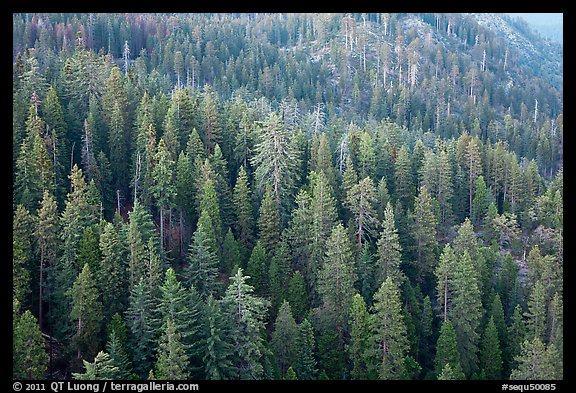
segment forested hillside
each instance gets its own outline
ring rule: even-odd
[[[561,46],[543,40],[517,21],[493,14],[13,14],[13,379],[563,379],[563,55]]]

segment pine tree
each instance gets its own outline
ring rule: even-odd
[[[128,250],[129,254],[128,259],[129,285],[130,290],[134,287],[145,274],[145,261],[147,257],[146,246],[149,240],[153,238],[153,224],[151,216],[143,204],[136,200],[132,211],[128,213],[129,221],[127,234]]]
[[[215,145],[220,142],[221,136],[220,125],[219,127],[218,121],[217,102],[216,98],[212,92],[210,85],[206,85],[204,93],[203,110],[204,136],[204,142],[207,148],[209,154],[211,154]]]
[[[72,378],[79,380],[115,380],[118,373],[118,367],[113,366],[112,359],[109,354],[101,350],[94,358],[94,361],[91,363],[83,359],[83,364],[85,369],[83,373],[72,373]]]
[[[355,290],[353,285],[356,279],[353,267],[354,258],[351,244],[349,239],[342,224],[338,224],[332,230],[330,237],[327,242],[327,250],[325,256],[324,263],[319,273],[318,282],[318,291],[324,305],[330,312],[333,324],[341,338],[348,319],[348,314]]]
[[[219,380],[229,379],[233,374],[233,367],[232,360],[233,346],[231,341],[225,316],[222,312],[222,307],[220,302],[216,301],[214,297],[210,295],[207,299],[203,314],[204,337],[202,343],[205,349],[203,360],[206,379]]]
[[[366,130],[360,134],[360,138],[358,150],[359,173],[361,178],[365,178],[369,176],[374,178],[374,172],[376,160],[373,144],[373,138]]]
[[[166,322],[163,332],[159,342],[157,359],[154,376],[159,379],[164,379],[183,380],[188,379],[190,375],[188,370],[189,362],[185,349],[181,339],[181,334],[177,331],[176,326],[173,320],[169,318]]]
[[[481,340],[480,347],[480,368],[485,378],[491,380],[497,380],[502,379],[502,352],[500,348],[500,341],[494,318],[490,317]]]
[[[278,202],[274,197],[272,188],[267,187],[260,207],[258,221],[259,235],[259,239],[267,253],[272,255],[275,248],[279,240],[282,227],[281,224],[280,210]]]
[[[240,267],[235,275],[230,278],[231,281],[222,300],[223,311],[227,318],[230,329],[230,334],[234,347],[233,361],[234,371],[233,378],[248,379],[261,379],[264,371],[261,358],[264,353],[264,345],[260,330],[264,328],[264,322],[266,311],[269,305],[268,301],[252,294],[255,289],[245,282],[250,276],[244,276]]]
[[[409,345],[406,327],[402,314],[402,305],[397,284],[392,281],[391,277],[388,277],[382,284],[374,296],[374,304],[372,307],[373,313],[371,317],[371,343],[369,351],[371,372],[375,372],[378,378],[386,380],[395,379],[403,379],[407,378],[405,367],[405,358],[408,353]]]
[[[440,376],[446,365],[449,365],[455,377],[454,379],[465,379],[464,373],[462,371],[459,352],[458,352],[456,332],[455,331],[451,320],[447,320],[442,323],[439,336],[437,341],[436,348],[435,367],[436,375]]]
[[[451,309],[451,302],[453,294],[453,287],[454,273],[456,262],[456,255],[451,245],[447,244],[444,248],[440,258],[440,261],[435,271],[437,282],[436,290],[437,294],[437,302],[442,308],[443,321],[447,321],[448,317],[448,310]]]
[[[254,240],[254,217],[252,201],[252,197],[248,182],[248,178],[244,166],[241,166],[238,175],[234,189],[233,196],[234,209],[237,218],[235,227],[238,238],[242,243],[246,249],[250,249]]]
[[[29,310],[25,310],[21,315],[17,315],[13,320],[13,356],[12,360],[13,368],[13,379],[17,380],[26,379],[31,380],[44,379],[47,369],[48,355],[45,349],[45,341],[36,319]]]
[[[346,348],[353,366],[351,372],[351,379],[368,379],[368,370],[366,362],[366,354],[370,344],[370,333],[369,316],[366,304],[361,295],[357,294],[353,297],[351,306],[349,323],[350,327],[350,343]]]
[[[100,295],[96,285],[96,281],[91,272],[90,267],[86,264],[76,279],[68,294],[71,300],[71,310],[69,316],[70,319],[76,326],[71,345],[72,349],[76,351],[78,361],[83,358],[91,358],[96,355],[99,347],[99,337],[101,329],[101,323],[103,319],[103,306],[99,299]]]
[[[280,307],[277,317],[274,324],[274,330],[271,335],[271,339],[270,344],[277,360],[281,375],[285,377],[288,367],[294,364],[295,356],[295,345],[298,334],[298,327],[292,315],[290,304],[285,300]]]
[[[308,320],[309,319],[304,319],[298,327],[298,335],[295,342],[295,357],[293,367],[300,380],[311,380],[316,379],[317,372],[316,365],[316,360],[314,356],[315,341],[312,326]]]
[[[440,380],[456,380],[460,379],[460,377],[452,368],[448,362],[442,369],[437,379]]]
[[[319,137],[319,142],[316,156],[316,160],[315,165],[311,165],[310,170],[315,172],[319,174],[323,173],[326,178],[327,182],[332,189],[335,190],[337,185],[336,180],[336,175],[332,159],[332,154],[330,149],[330,145],[327,137],[325,133],[321,133]]]

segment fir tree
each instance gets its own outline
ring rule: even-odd
[[[437,376],[441,375],[442,371],[446,365],[449,365],[455,377],[454,379],[464,379],[465,377],[461,367],[460,357],[457,346],[457,337],[452,323],[449,319],[442,323],[436,346],[435,369]]]
[[[436,234],[436,220],[433,208],[433,201],[426,187],[421,187],[419,195],[415,198],[414,207],[413,235],[415,240],[417,282],[421,283],[425,283],[432,272],[436,264],[436,258],[434,254],[434,250],[437,245]]]
[[[355,233],[357,237],[356,243],[357,247],[357,256],[361,251],[363,242],[367,242],[374,233],[378,224],[376,220],[377,214],[374,208],[375,198],[375,190],[373,182],[370,177],[366,177],[348,191],[346,197],[346,205],[349,209],[355,222]]]
[[[309,319],[304,319],[298,327],[298,335],[295,342],[295,356],[293,365],[294,370],[301,380],[311,380],[316,379],[317,372],[316,365],[316,361],[314,355],[315,341],[312,326],[308,320]]]
[[[378,248],[378,269],[376,273],[376,284],[375,288],[379,288],[386,278],[391,277],[393,281],[399,285],[402,283],[405,277],[400,268],[401,262],[401,255],[402,249],[399,242],[399,239],[394,220],[394,213],[391,205],[388,201],[384,214],[384,220],[382,223],[382,231],[377,244]]]
[[[69,316],[71,322],[75,324],[75,330],[71,343],[72,349],[76,351],[78,361],[85,357],[90,358],[96,356],[100,341],[99,337],[101,329],[101,323],[103,319],[103,306],[99,299],[100,295],[96,285],[96,281],[92,274],[88,265],[86,264],[76,279],[68,294],[71,300],[71,310]]]
[[[234,373],[232,378],[249,379],[261,379],[264,371],[261,358],[265,351],[263,339],[259,331],[264,328],[265,313],[269,305],[265,299],[253,295],[254,288],[245,282],[250,276],[244,276],[240,267],[235,275],[231,277],[231,281],[222,300],[223,311],[227,317],[227,321],[230,331],[230,336],[234,346],[233,361]]]
[[[189,362],[183,343],[182,345],[181,336],[178,332],[175,324],[172,319],[168,319],[165,324],[164,330],[159,342],[157,359],[154,376],[159,379],[163,379],[184,380],[190,377],[188,369]]]
[[[500,341],[494,318],[491,316],[486,327],[480,343],[480,368],[482,371],[485,378],[492,380],[496,379],[497,380],[502,379],[502,352],[500,348]]]
[[[368,372],[366,354],[370,344],[370,333],[369,316],[366,304],[361,295],[357,294],[353,297],[351,306],[349,323],[350,327],[350,344],[346,347],[353,366],[351,372],[351,379],[368,379]]]
[[[303,276],[299,271],[295,271],[288,283],[287,297],[286,297],[288,301],[292,306],[296,321],[301,321],[305,319],[310,307],[310,303],[305,281]]]
[[[72,378],[79,380],[114,380],[118,374],[118,368],[113,365],[112,359],[109,354],[101,350],[95,357],[93,362],[91,363],[83,359],[84,373],[72,373]]]
[[[267,253],[271,255],[279,240],[281,231],[281,219],[278,201],[274,197],[272,188],[267,187],[260,208],[258,220],[259,235],[259,239]]]
[[[553,346],[546,347],[539,337],[534,337],[531,341],[525,340],[522,344],[520,353],[514,360],[519,364],[512,372],[510,376],[510,380],[553,380],[562,379],[561,371],[562,369],[561,365],[562,361],[559,357],[556,348]]]
[[[242,243],[247,250],[252,246],[254,238],[254,217],[251,192],[249,187],[247,175],[244,166],[240,167],[240,168],[234,189],[233,196],[234,209],[237,218],[235,227],[238,238]]]
[[[253,250],[247,265],[246,272],[250,278],[248,282],[253,286],[256,293],[263,294],[266,289],[266,276],[268,264],[268,255],[260,240],[258,240]]]
[[[200,221],[196,230],[193,235],[193,239],[188,252],[188,265],[186,269],[186,275],[188,284],[194,286],[202,296],[214,295],[219,292],[219,283],[217,280],[219,260],[210,238],[209,233],[205,228],[205,221]]]
[[[21,315],[17,315],[13,320],[13,356],[12,360],[13,366],[13,379],[26,379],[31,380],[44,379],[47,369],[48,355],[45,349],[45,341],[36,319],[29,310],[25,310]]]
[[[102,303],[105,320],[109,320],[116,312],[121,312],[125,309],[128,295],[125,291],[126,286],[125,273],[126,270],[124,254],[119,236],[112,223],[107,223],[100,238],[100,247],[102,258],[98,275],[98,287],[102,296]]]
[[[383,283],[374,296],[373,313],[370,320],[371,330],[371,343],[369,351],[370,355],[370,366],[379,379],[389,380],[390,379],[404,379],[407,377],[404,363],[408,350],[409,342],[408,344],[406,327],[402,315],[402,306],[400,298],[400,294],[396,285],[389,276]]]
[[[202,343],[205,349],[203,360],[205,365],[204,370],[207,379],[218,380],[229,379],[233,374],[233,367],[232,358],[233,348],[228,329],[225,316],[222,312],[222,307],[220,302],[216,301],[214,297],[210,295],[207,299],[203,314],[204,337]]]
[[[295,345],[298,334],[298,327],[292,315],[290,304],[285,300],[280,307],[277,317],[274,324],[274,330],[271,335],[271,339],[270,343],[278,364],[282,377],[286,374],[288,367],[294,364],[295,356]]]
[[[355,290],[353,286],[355,281],[355,276],[353,268],[353,255],[352,246],[342,224],[337,224],[333,229],[330,237],[327,242],[327,249],[323,266],[319,273],[318,284],[318,290],[324,305],[330,312],[333,323],[341,338],[348,319],[348,313]]]

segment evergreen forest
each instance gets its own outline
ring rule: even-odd
[[[563,47],[539,36],[524,21],[499,14],[386,13],[298,14],[257,13],[221,14],[14,13],[13,22],[12,73],[13,105],[12,186],[13,379],[148,380],[242,380],[562,380],[563,374]]]

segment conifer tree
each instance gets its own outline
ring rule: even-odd
[[[104,316],[102,303],[100,301],[100,295],[96,285],[96,281],[92,274],[89,266],[86,263],[74,282],[72,287],[68,293],[71,300],[71,310],[69,316],[70,320],[75,326],[75,330],[71,344],[72,349],[76,351],[76,357],[79,362],[83,358],[91,358],[96,355],[99,348],[101,325]]]
[[[219,260],[208,233],[210,232],[205,229],[205,221],[203,220],[198,222],[198,227],[194,233],[192,242],[189,249],[188,256],[188,265],[185,272],[188,284],[194,286],[202,296],[214,295],[219,292],[219,282],[217,281]]]
[[[562,379],[561,371],[562,369],[561,365],[562,361],[559,357],[556,349],[553,345],[548,347],[545,345],[539,337],[535,337],[531,340],[526,340],[522,343],[521,352],[514,360],[519,364],[512,372],[510,376],[510,380],[553,380]]]
[[[153,364],[155,353],[157,333],[160,328],[160,321],[157,309],[158,302],[152,295],[146,284],[144,277],[141,277],[138,283],[132,288],[129,301],[129,306],[126,312],[126,316],[127,326],[130,330],[131,334],[129,343],[133,353],[133,357],[134,371],[141,377],[145,376]]]
[[[278,246],[277,250],[271,259],[267,274],[268,280],[268,292],[270,296],[271,306],[271,315],[275,315],[283,300],[286,300],[288,296],[288,292],[289,282],[292,275],[292,261],[287,241],[283,238]],[[301,315],[296,314],[295,317],[301,320]]]
[[[526,322],[527,330],[527,334],[526,339],[531,340],[538,337],[543,342],[545,342],[545,333],[547,309],[545,290],[544,286],[539,279],[534,285],[528,301],[528,309],[524,316],[528,318]]]
[[[288,367],[294,364],[295,358],[295,346],[298,334],[298,327],[292,315],[290,304],[285,300],[280,307],[277,317],[274,324],[274,330],[271,335],[270,345],[274,353],[282,376],[286,374]]]
[[[209,177],[205,182],[201,191],[202,195],[201,196],[200,209],[201,215],[205,213],[209,216],[212,228],[211,232],[214,234],[217,246],[213,251],[217,252],[219,256],[223,239],[223,226],[220,205],[214,183]],[[211,231],[207,227],[206,230]]]
[[[59,226],[57,206],[55,199],[45,190],[38,213],[38,218],[34,230],[34,236],[36,240],[37,248],[40,260],[39,273],[38,322],[41,331],[43,327],[43,309],[45,281],[44,274],[46,266],[52,266],[56,261],[58,255],[59,245],[58,238]],[[21,225],[25,225],[25,220],[17,223]],[[21,296],[16,297],[21,298]]]
[[[522,344],[526,338],[526,325],[522,315],[522,310],[519,304],[514,307],[514,311],[510,319],[510,323],[507,329],[508,340],[506,343],[504,354],[506,369],[505,375],[508,376],[512,370],[516,368],[518,364],[516,358],[520,353]]]
[[[259,129],[259,137],[254,149],[255,154],[252,158],[251,163],[255,168],[255,177],[257,189],[261,191],[270,186],[273,197],[278,205],[282,206],[291,191],[294,184],[295,172],[299,164],[293,145],[291,143],[289,135],[280,118],[276,112],[272,112],[264,121]]]
[[[267,187],[260,207],[258,221],[259,235],[259,239],[267,253],[271,255],[273,252],[280,238],[281,229],[281,223],[280,210],[278,201],[274,197],[272,187]]]
[[[240,241],[235,240],[233,233],[231,228],[229,227],[224,238],[222,254],[221,262],[219,265],[219,271],[223,273],[229,274],[232,270],[234,266],[241,266],[242,260],[242,256],[241,252],[242,246]]]
[[[264,328],[264,322],[266,311],[269,305],[268,301],[253,294],[254,288],[245,282],[250,276],[244,276],[240,267],[235,275],[231,277],[231,281],[222,300],[223,311],[227,318],[234,349],[233,359],[234,373],[233,378],[248,379],[261,379],[264,371],[261,358],[265,350],[262,336],[259,331]]]
[[[104,312],[104,318],[108,321],[116,312],[121,312],[125,309],[128,295],[125,290],[126,286],[125,273],[126,270],[124,254],[122,247],[121,241],[115,228],[112,223],[107,223],[104,227],[102,235],[100,237],[100,247],[102,258],[98,272],[98,285],[102,298],[102,304]]]
[[[295,348],[295,357],[293,367],[300,380],[311,380],[316,379],[317,372],[316,365],[316,360],[314,356],[315,342],[312,326],[308,320],[309,319],[304,319],[298,327],[298,336],[296,337]]]
[[[238,175],[234,189],[233,196],[234,209],[237,218],[235,227],[238,238],[242,243],[246,249],[250,249],[254,240],[254,217],[252,201],[252,195],[249,187],[247,174],[244,166],[241,166]]]
[[[263,294],[266,289],[266,275],[268,267],[268,255],[260,239],[258,240],[253,250],[247,265],[246,272],[250,279],[248,280],[249,284],[253,286],[256,293]]]
[[[204,354],[203,361],[205,365],[204,370],[207,379],[216,380],[220,380],[229,379],[233,374],[233,367],[232,360],[233,346],[230,338],[225,316],[222,312],[222,306],[211,294],[207,299],[203,314],[203,327],[204,337],[202,343],[205,349]]]
[[[332,230],[330,237],[327,242],[327,249],[323,266],[319,273],[318,282],[318,291],[324,305],[330,312],[332,322],[336,329],[341,338],[348,319],[348,314],[350,306],[355,290],[353,285],[356,280],[353,265],[354,258],[351,244],[349,239],[342,224],[337,224]]]
[[[465,377],[461,367],[460,357],[457,346],[457,337],[451,320],[447,320],[442,323],[436,346],[435,369],[437,376],[441,375],[442,371],[446,365],[449,365],[451,369],[455,379],[464,379]]]
[[[194,190],[192,172],[192,165],[188,156],[184,151],[180,151],[176,165],[175,188],[175,204],[178,208],[179,212],[179,241],[180,255],[182,258],[185,248],[184,238],[185,240],[185,223],[189,222],[191,223],[195,213],[194,198]]]
[[[116,330],[111,330],[106,346],[106,350],[110,357],[112,367],[115,367],[118,371],[114,373],[112,379],[124,380],[133,378],[132,370],[132,366],[128,356],[127,349],[120,339],[119,334]]]
[[[497,380],[502,379],[502,352],[500,348],[500,341],[495,323],[493,317],[490,318],[486,327],[480,343],[480,368],[485,378],[491,380]]]
[[[389,276],[382,284],[374,296],[374,304],[372,307],[373,312],[370,323],[371,327],[371,343],[369,351],[371,372],[375,372],[378,378],[386,380],[407,378],[407,374],[405,368],[405,358],[408,353],[409,345],[406,328],[402,314],[402,305],[399,291],[396,285]]]
[[[396,200],[401,202],[402,206],[407,210],[410,209],[414,201],[415,188],[412,181],[413,178],[411,164],[406,146],[402,145],[396,158],[395,167],[395,186],[394,188],[396,196]]]
[[[366,354],[370,344],[370,327],[369,323],[370,319],[365,301],[360,294],[356,294],[353,298],[351,306],[349,323],[350,327],[350,344],[346,347],[353,366],[351,372],[351,379],[368,379],[368,372]]]
[[[348,191],[346,195],[346,199],[345,203],[350,211],[355,223],[356,244],[357,248],[357,256],[361,251],[363,242],[367,242],[374,233],[377,227],[377,214],[374,208],[375,198],[375,190],[373,182],[370,177],[366,177]]]
[[[382,231],[377,244],[378,248],[378,268],[376,272],[376,277],[375,288],[379,288],[386,278],[391,277],[393,281],[399,285],[402,283],[405,277],[400,268],[401,260],[401,255],[402,249],[399,242],[399,239],[394,220],[394,212],[389,201],[384,212],[384,220],[382,223]]]
[[[83,359],[84,373],[72,373],[72,378],[79,380],[114,380],[118,374],[118,368],[113,365],[111,356],[107,353],[101,350],[94,358],[94,361],[91,363]]]
[[[294,315],[297,322],[305,319],[310,307],[310,303],[305,281],[303,275],[297,270],[292,276],[288,284],[287,297],[288,302],[292,305]]]
[[[433,208],[433,201],[426,187],[420,187],[420,194],[415,198],[414,207],[413,235],[415,240],[417,282],[424,283],[429,276],[433,271],[436,264],[436,258],[434,254],[434,250],[437,245],[436,234],[436,219]]]
[[[31,279],[31,264],[34,256],[33,239],[31,236],[30,229],[33,224],[33,218],[25,207],[19,204],[17,207],[13,217],[13,246],[12,250],[13,254],[13,298],[18,300],[19,304],[27,307],[30,303],[29,299]]]
[[[189,361],[185,349],[181,339],[181,334],[177,331],[176,326],[173,320],[169,318],[165,324],[164,330],[159,342],[157,359],[154,376],[159,379],[163,379],[184,380],[190,378],[189,369],[188,371]]]
[[[165,250],[164,243],[165,238],[164,227],[164,213],[165,209],[171,209],[176,190],[173,182],[174,162],[171,158],[163,139],[160,139],[157,150],[154,157],[156,163],[153,169],[152,174],[154,181],[152,188],[154,196],[160,209],[160,243],[161,251]]]
[[[455,267],[453,285],[454,291],[452,308],[448,315],[454,326],[458,340],[458,348],[460,353],[462,368],[465,374],[469,376],[478,369],[478,359],[477,355],[479,340],[479,327],[482,315],[482,308],[481,304],[480,293],[474,271],[473,263],[467,251],[464,251],[463,255],[457,263]]]
[[[13,379],[26,379],[31,380],[44,379],[47,369],[48,355],[45,349],[45,340],[39,327],[36,319],[29,310],[25,310],[21,315],[17,315],[13,320],[13,356],[12,360],[13,368]]]

